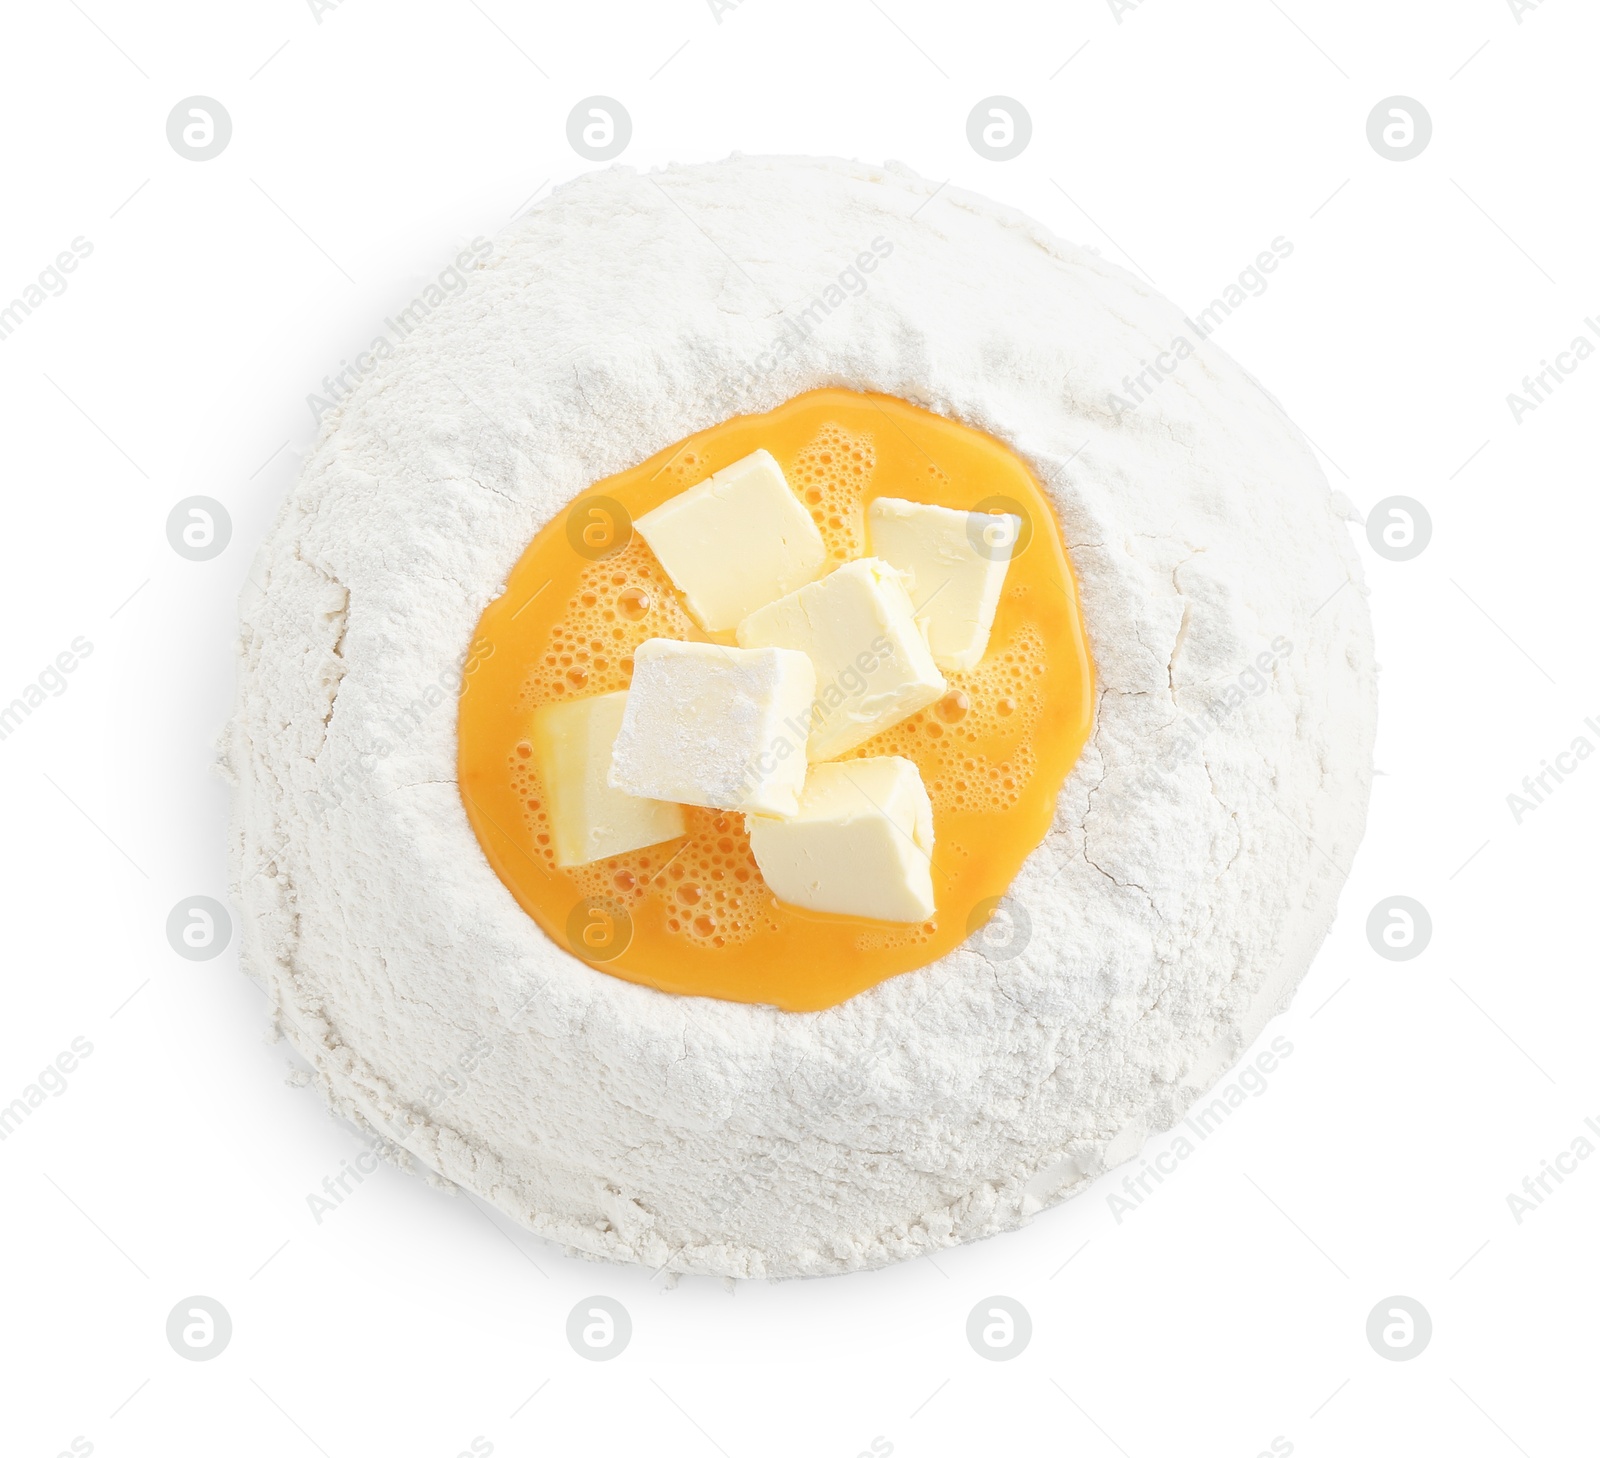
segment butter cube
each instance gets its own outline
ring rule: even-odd
[[[901,922],[921,922],[934,914],[931,862],[934,840],[931,804],[915,763],[899,756],[889,756],[812,765],[795,817],[782,820],[753,815],[746,819],[755,860],[769,888],[779,900],[812,910]]]
[[[812,762],[833,759],[940,698],[947,686],[932,657],[900,574],[880,559],[862,558],[843,565],[828,575],[754,612],[738,626],[738,642],[745,647],[780,647],[804,651],[815,668],[817,685],[807,749]]]
[[[827,551],[813,519],[789,487],[776,460],[765,450],[758,450],[639,517],[634,524],[685,599],[690,613],[701,627],[712,632],[731,630],[749,613],[815,579],[823,570]]]
[[[777,647],[748,649],[653,638],[635,650],[632,686],[611,759],[610,785],[629,794],[713,808],[781,816],[794,815],[805,776],[805,724],[815,689],[815,673],[804,653]]]
[[[624,718],[627,690],[584,699],[549,703],[534,712],[531,736],[546,798],[557,865],[571,867],[666,841],[685,834],[684,816],[679,805],[658,799],[638,798],[611,787],[608,782],[613,745]]]
[[[867,514],[871,553],[911,576],[911,593],[917,621],[924,626],[934,661],[943,669],[960,670],[975,667],[986,650],[995,612],[1022,521],[1010,514],[975,518],[973,513],[883,496],[871,502]]]

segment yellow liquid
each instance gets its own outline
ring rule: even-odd
[[[540,530],[479,622],[459,712],[459,784],[469,819],[492,866],[519,903],[557,943],[606,973],[662,990],[809,1011],[831,1007],[887,978],[929,964],[970,936],[1049,828],[1057,795],[1091,731],[1093,670],[1073,576],[1053,512],[1025,463],[994,438],[891,397],[828,389],[801,395],[766,415],[737,417],[668,448],[641,465],[601,482]],[[687,837],[579,867],[557,868],[529,724],[540,704],[626,689],[636,645],[652,637],[733,643],[732,633],[708,634],[696,628],[662,568],[629,522],[759,447],[769,451],[815,519],[835,564],[866,554],[865,506],[881,495],[969,510],[1023,510],[1026,522],[1007,576],[985,657],[972,671],[946,672],[946,697],[852,751],[848,758],[898,753],[917,762],[933,804],[935,916],[915,927],[806,911],[776,901],[759,877],[740,814],[686,807]]]

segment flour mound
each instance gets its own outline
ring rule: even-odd
[[[590,1256],[731,1276],[821,1274],[870,1267],[1017,1226],[1176,1122],[1288,1000],[1324,936],[1365,823],[1376,707],[1369,618],[1357,555],[1310,449],[1267,394],[1208,342],[1132,412],[1109,399],[1186,329],[1178,309],[1121,270],[1017,214],[898,169],[804,159],[740,159],[640,176],[621,168],[576,180],[505,232],[487,262],[331,415],[253,571],[241,605],[240,687],[223,754],[236,786],[230,848],[244,963],[334,1107],[549,1239]],[[1023,949],[974,941],[939,961],[815,1015],[661,994],[584,966],[524,915],[484,859],[457,794],[455,696],[479,615],[537,530],[581,490],[695,431],[825,385],[886,392],[995,434],[1028,461],[1056,508],[1077,573],[1099,679],[1095,732],[1011,893],[1032,931]]]

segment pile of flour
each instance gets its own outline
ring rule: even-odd
[[[1249,376],[1207,343],[1131,413],[1109,397],[1185,330],[1178,309],[1126,273],[1011,211],[894,168],[805,159],[741,158],[643,176],[611,169],[565,186],[498,240],[492,257],[330,416],[243,595],[238,705],[223,744],[235,790],[231,854],[245,965],[333,1106],[418,1163],[574,1251],[683,1271],[775,1276],[850,1271],[1016,1226],[1170,1127],[1285,1004],[1324,936],[1364,825],[1376,709],[1366,592],[1346,527],[1306,443]],[[457,795],[455,697],[478,617],[536,531],[579,492],[692,432],[824,385],[883,391],[995,434],[1028,461],[1055,505],[1077,573],[1100,684],[1094,734],[1010,895],[1031,929],[1026,944],[974,941],[941,960],[815,1015],[661,994],[593,970],[545,937],[486,863]]]

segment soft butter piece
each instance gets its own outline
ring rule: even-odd
[[[547,704],[534,712],[531,736],[546,798],[557,865],[568,868],[683,836],[686,829],[681,806],[656,799],[635,797],[610,786],[608,779],[614,741],[625,716],[627,690],[588,698]]]
[[[636,648],[631,690],[612,756],[610,785],[629,794],[713,808],[783,816],[795,813],[807,761],[800,732],[815,692],[815,674],[805,654],[776,646],[752,649],[652,638]]]
[[[888,756],[812,765],[795,816],[782,821],[752,814],[746,821],[754,857],[768,887],[779,900],[811,910],[908,923],[926,920],[934,914],[931,862],[934,840],[931,804],[915,763],[902,757]]]
[[[864,558],[844,564],[823,578],[750,614],[738,627],[738,642],[744,647],[780,647],[802,651],[810,658],[816,673],[816,696],[812,706],[806,754],[812,762],[833,759],[940,698],[947,686],[932,657],[900,574],[880,559]]]
[[[702,628],[714,632],[734,629],[747,614],[815,579],[823,570],[827,553],[816,524],[789,487],[775,458],[759,449],[638,518],[634,524],[685,599],[689,611]]]
[[[991,517],[898,498],[880,497],[870,503],[867,516],[871,553],[911,576],[910,590],[917,621],[923,625],[934,660],[943,669],[958,670],[974,668],[984,655],[1021,521],[1016,515],[998,514]]]

